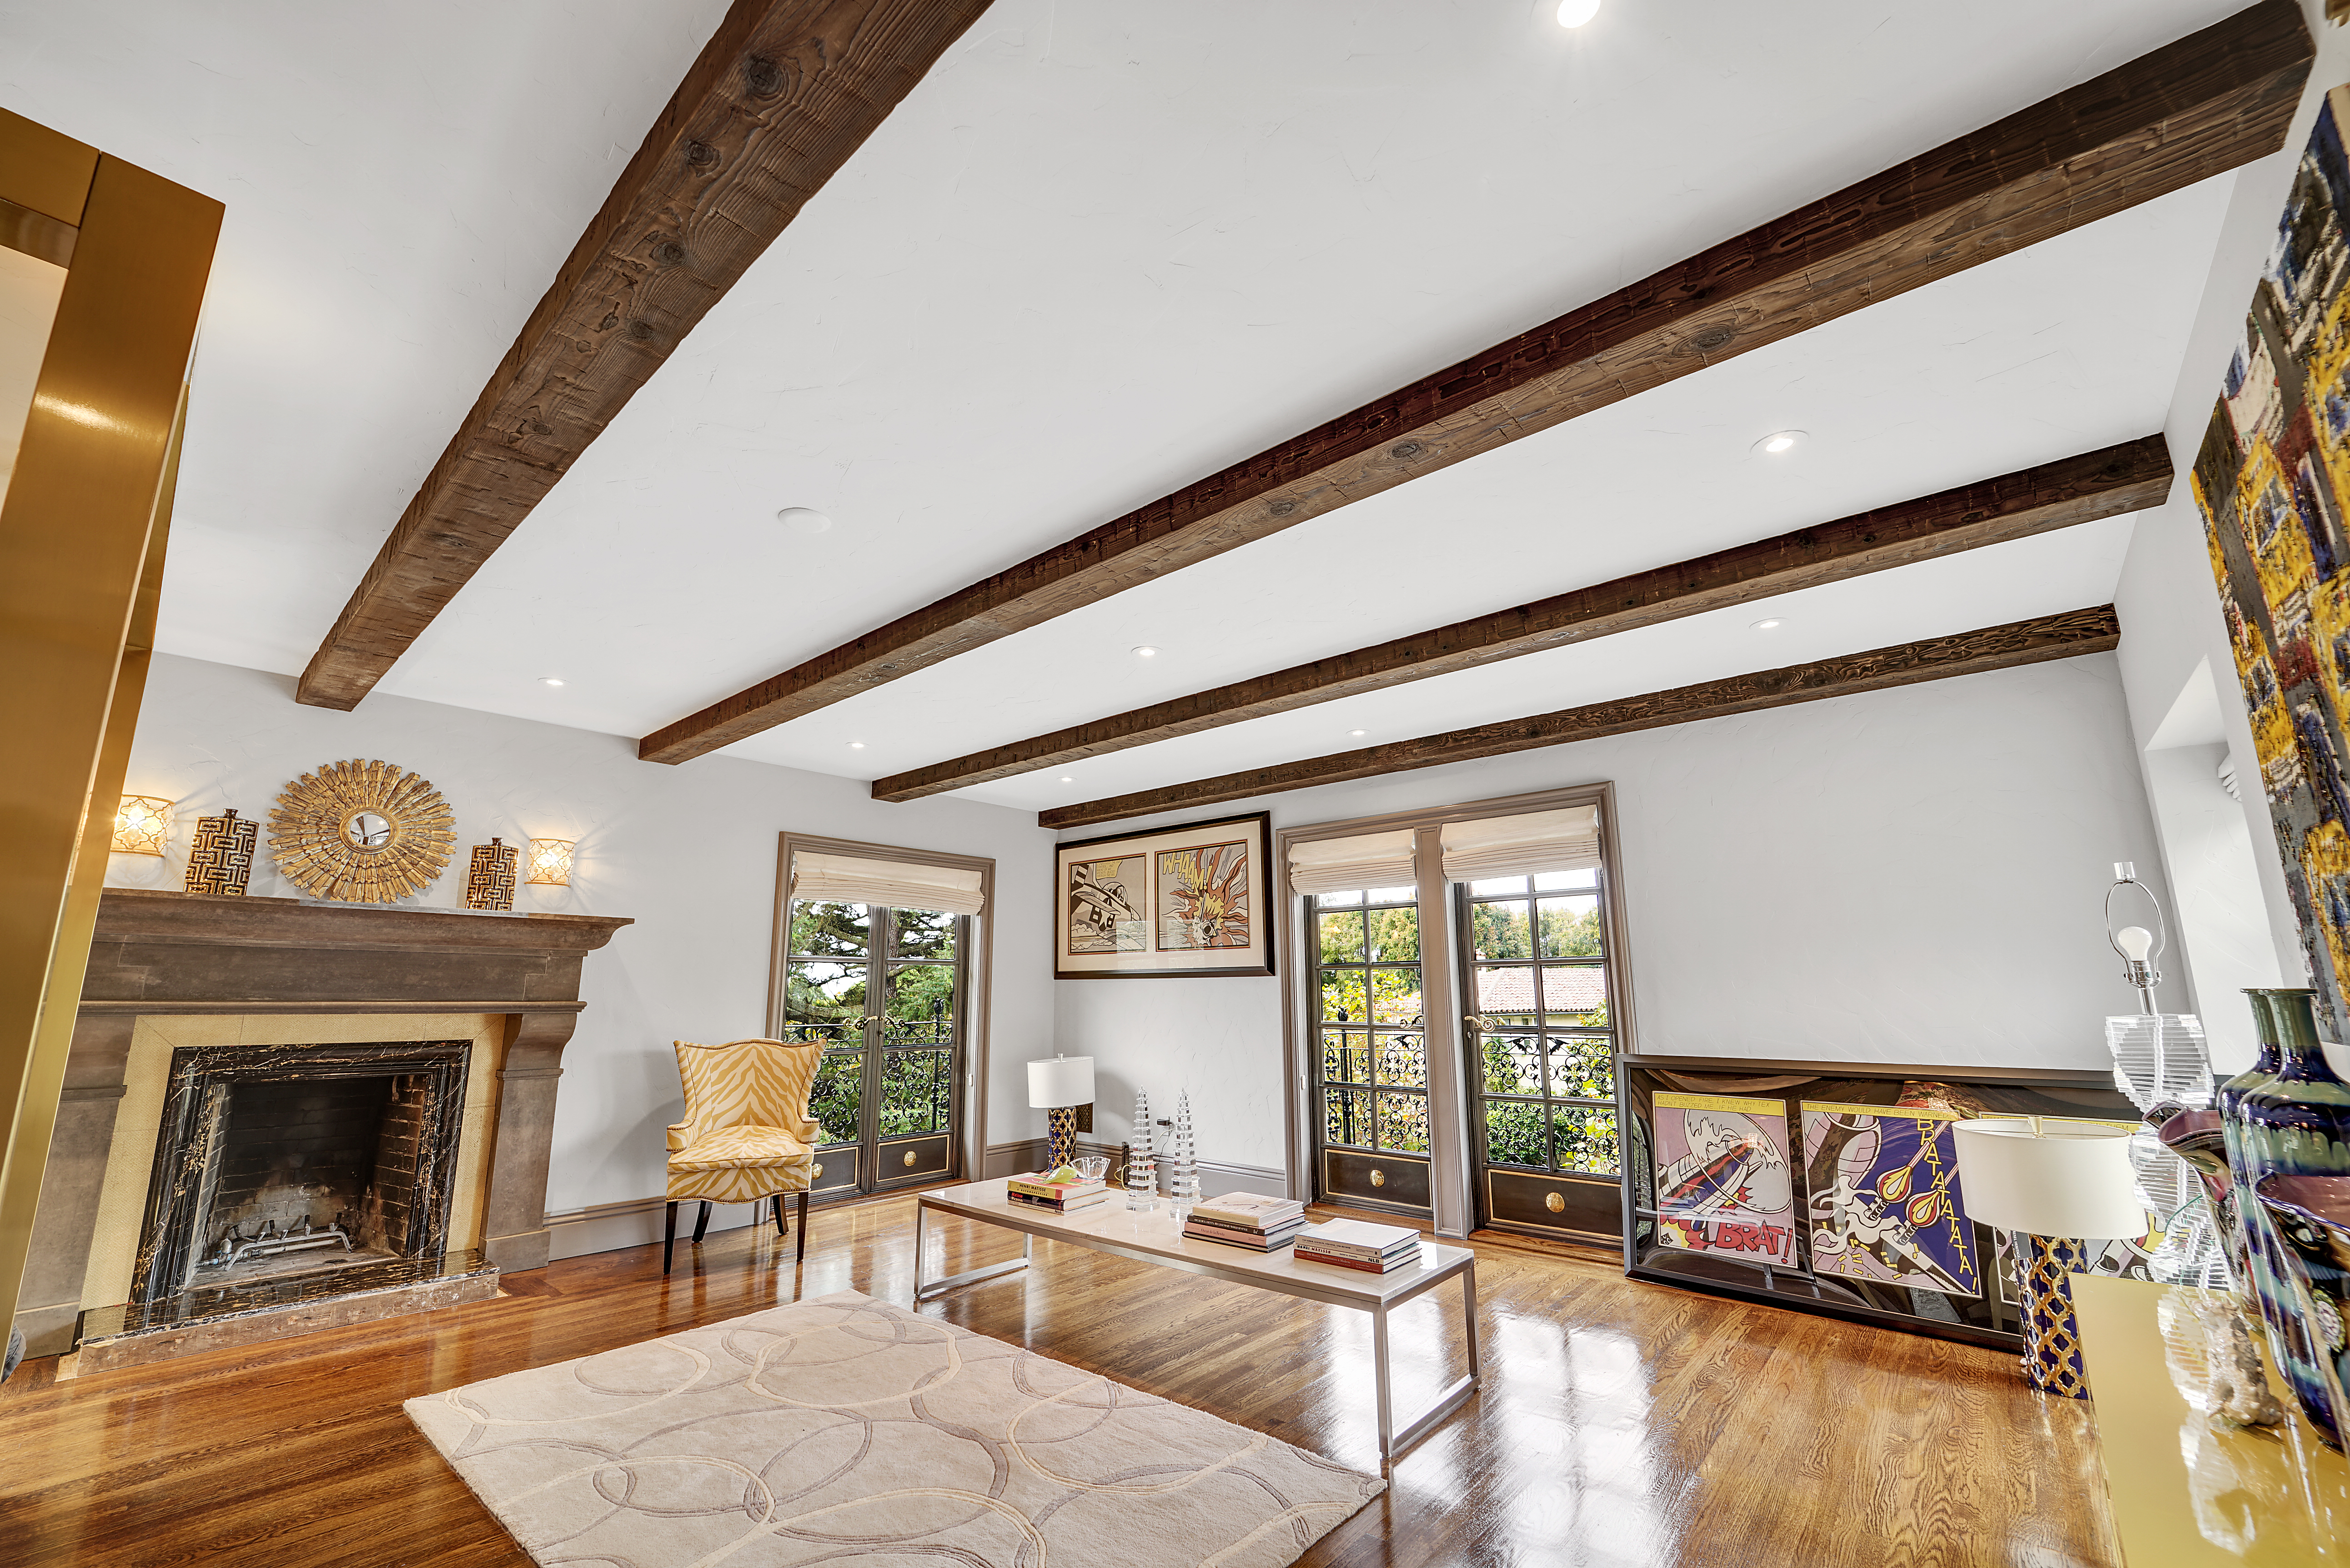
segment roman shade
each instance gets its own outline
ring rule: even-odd
[[[1408,887],[1416,883],[1413,830],[1405,829],[1342,838],[1292,843],[1288,851],[1290,885],[1295,892],[1309,895],[1378,888]]]
[[[1463,882],[1594,868],[1599,866],[1598,808],[1594,805],[1516,815],[1445,824],[1442,829],[1442,867],[1448,881]]]
[[[805,900],[866,904],[962,916],[978,914],[983,907],[982,871],[899,861],[870,859],[795,850],[792,857],[791,896]]]

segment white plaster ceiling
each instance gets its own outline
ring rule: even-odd
[[[2230,13],[2210,0],[1996,0],[1960,8],[1885,0],[1610,0],[1590,27],[1565,33],[1535,0],[997,2],[687,341],[385,682],[387,691],[636,736],[1469,352]],[[296,672],[723,6],[594,2],[379,7],[0,0],[0,103],[220,197],[230,207],[206,317],[159,642],[170,651]],[[2223,177],[1700,374],[737,745],[735,754],[866,778],[2157,430],[2168,401],[2230,182]],[[2124,521],[1794,596],[1768,639],[1733,611],[990,785],[978,798],[1034,807],[1350,745],[1586,701],[2104,601],[2128,534]],[[1813,437],[1783,462],[1751,457],[1756,437],[1789,426]],[[819,507],[837,524],[813,539],[775,524],[779,506]]]

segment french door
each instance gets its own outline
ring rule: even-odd
[[[1318,894],[1306,902],[1306,950],[1315,956],[1310,1022],[1315,1064],[1315,1183],[1317,1196],[1350,1204],[1392,1210],[1420,1218],[1431,1216],[1428,1038],[1421,974],[1421,913],[1416,887]]]
[[[1480,1224],[1575,1240],[1614,1241],[1622,1229],[1616,1078],[1616,1011],[1611,1005],[1607,905],[1596,868],[1467,883],[1454,888],[1466,1010],[1462,1022],[1475,1207]]]
[[[958,1173],[970,919],[862,904],[795,900],[790,905],[782,1037],[791,1042],[814,1041],[824,1045],[808,1111],[822,1128],[813,1194],[869,1193]]]

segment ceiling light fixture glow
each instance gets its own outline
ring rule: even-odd
[[[1770,618],[1752,622],[1752,629],[1766,632],[1779,628],[1784,624],[1783,618]]]
[[[1361,729],[1356,729],[1348,732],[1348,735],[1352,738],[1361,738],[1367,736],[1367,731]]]
[[[852,741],[847,743],[849,749],[858,750],[865,749],[866,743],[860,741]]]
[[[776,520],[797,533],[807,535],[820,535],[829,530],[833,525],[832,520],[827,515],[811,508],[793,506],[781,509],[775,514]]]
[[[1804,440],[1807,432],[1800,430],[1785,430],[1770,433],[1755,442],[1752,450],[1756,452],[1770,455],[1780,455],[1791,451]]]
[[[1157,647],[1147,645],[1135,646],[1131,650],[1136,657],[1146,659],[1155,658],[1160,650]]]
[[[1072,775],[1062,775],[1058,781],[1065,784],[1074,783],[1074,779]]]
[[[547,676],[540,679],[540,683],[550,687],[558,688],[563,687],[567,682],[560,677]]]
[[[1563,27],[1570,29],[1579,28],[1593,19],[1600,9],[1602,0],[1561,0],[1556,14],[1558,24]]]

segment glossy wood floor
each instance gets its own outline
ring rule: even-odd
[[[2009,1355],[1626,1282],[1607,1258],[1482,1241],[1477,1250],[1486,1376],[1482,1394],[1398,1464],[1389,1490],[1310,1552],[1307,1564],[1687,1564],[2049,1567],[2119,1564],[2085,1409],[2029,1393]],[[0,1390],[0,1564],[521,1565],[528,1561],[404,1418],[402,1399],[848,1287],[902,1303],[910,1298],[910,1199],[816,1213],[804,1270],[765,1227],[723,1231],[662,1281],[657,1246],[574,1260],[510,1280],[508,1298],[391,1323],[59,1382],[55,1361],[31,1362]],[[922,1310],[1377,1471],[1367,1317],[1041,1241],[1032,1271],[967,1288]],[[1399,1408],[1415,1412],[1459,1356],[1459,1293],[1445,1290],[1397,1316]],[[950,1225],[948,1265],[959,1270],[1017,1251],[1003,1231]]]

